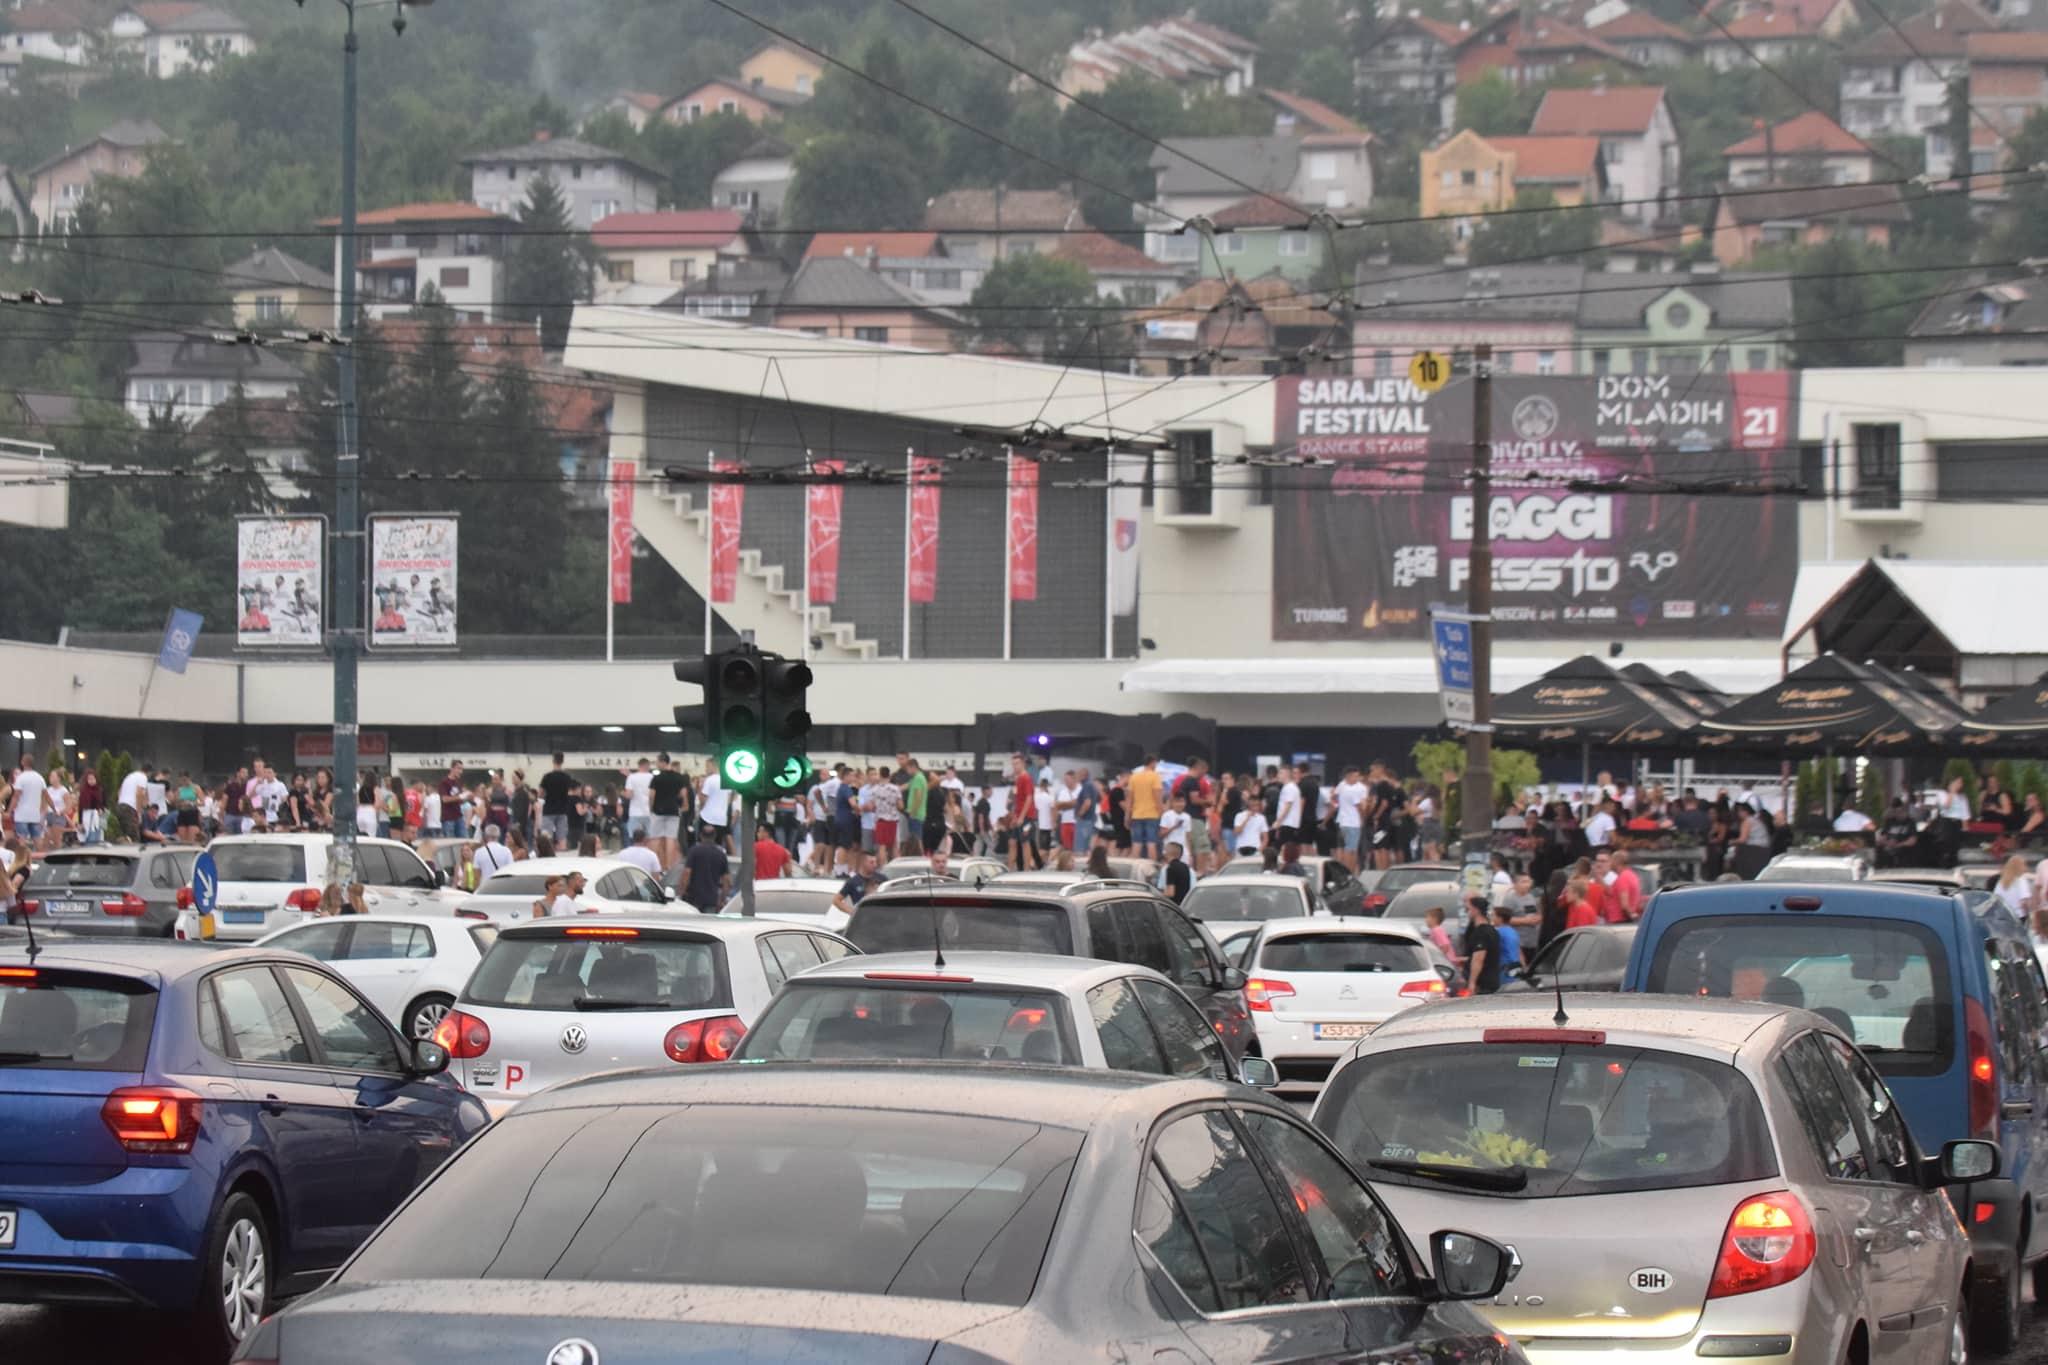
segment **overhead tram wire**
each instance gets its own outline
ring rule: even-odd
[[[1873,3],[1864,7],[1875,13],[1881,21],[1928,71],[1947,87],[1950,82],[1888,12],[1883,4]],[[1968,98],[1969,73],[1966,63],[1962,77],[1962,103],[1967,112],[1985,127],[2000,144],[2011,150],[2012,144],[2003,131]],[[1964,146],[1956,151],[1966,166],[1969,162],[1971,153],[1966,135]],[[1936,0],[1938,14],[1940,0]]]

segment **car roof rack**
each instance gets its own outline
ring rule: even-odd
[[[1085,877],[1063,885],[1061,889],[1062,893],[1070,893],[1082,889],[1105,888],[1137,889],[1155,893],[1158,889],[1150,883],[1137,878],[1105,878]]]
[[[876,889],[879,891],[905,889],[926,886],[962,886],[967,885],[960,878],[949,876],[942,877],[928,872],[921,874],[908,874],[885,881]]]

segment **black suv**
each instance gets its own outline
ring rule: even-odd
[[[1090,957],[1151,967],[1174,981],[1207,1016],[1234,1061],[1241,1061],[1254,1037],[1243,996],[1245,974],[1228,963],[1211,935],[1150,886],[1140,882],[1087,879],[1054,889],[948,886],[873,892],[859,903],[842,933],[866,953],[913,952],[930,949],[989,950]]]

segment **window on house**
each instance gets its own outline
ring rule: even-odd
[[[797,93],[805,95],[813,94],[813,78],[807,74],[798,74],[795,79],[795,89]]]
[[[584,172],[584,168],[580,165],[571,165],[571,175],[572,179],[579,180],[583,178]]]
[[[1460,172],[1460,183],[1467,187],[1475,186],[1477,182],[1477,170],[1468,169]]]
[[[702,117],[702,105],[697,102],[691,102],[685,106],[684,113],[687,121],[694,122]]]
[[[730,100],[720,101],[718,108],[719,113],[734,113],[738,112],[738,107],[736,101]]]
[[[1556,375],[1557,356],[1555,351],[1538,351],[1535,356],[1536,374],[1541,375]]]
[[[1279,242],[1279,255],[1286,257],[1301,257],[1309,254],[1309,235],[1305,232],[1288,232],[1281,234]]]
[[[1856,483],[1852,503],[1857,509],[1898,509],[1902,503],[1900,472],[1901,427],[1896,423],[1860,423],[1851,425],[1856,464]]]
[[[1129,305],[1148,305],[1157,303],[1159,299],[1158,285],[1147,282],[1135,282],[1124,285],[1121,291],[1123,301]]]
[[[1373,353],[1373,373],[1375,378],[1388,378],[1394,375],[1394,362],[1392,350],[1380,349]]]
[[[926,287],[936,290],[956,291],[962,288],[962,275],[958,269],[938,269],[926,272]]]
[[[1333,153],[1314,153],[1309,158],[1309,175],[1312,180],[1328,180],[1335,179],[1337,175],[1337,156]]]
[[[1244,253],[1245,241],[1243,234],[1233,232],[1219,235],[1213,238],[1219,255],[1236,255]]]
[[[1700,362],[1697,353],[1684,350],[1666,351],[1659,359],[1659,371],[1666,374],[1685,375],[1694,375],[1700,371]]]
[[[630,283],[634,281],[634,261],[630,259],[608,259],[603,262],[604,275],[607,281],[613,283]]]
[[[1445,170],[1440,173],[1441,187],[1446,190],[1455,188],[1458,183],[1458,172],[1451,170]]]
[[[1174,451],[1177,514],[1184,516],[1207,516],[1213,511],[1213,434],[1206,430],[1171,432]]]
[[[283,316],[282,296],[266,295],[255,298],[255,317],[261,321],[275,321]]]
[[[441,288],[467,288],[470,283],[470,271],[468,267],[458,267],[449,266],[440,268],[439,281]]]
[[[685,283],[695,278],[695,262],[693,258],[684,257],[682,258],[672,258],[669,263],[669,282]]]
[[[869,326],[856,326],[854,330],[854,339],[865,342],[886,343],[889,339],[887,327]]]
[[[471,348],[473,353],[488,353],[491,348],[490,339],[484,335],[476,335],[471,338]]]
[[[1029,240],[1017,240],[1006,243],[1003,254],[1012,257],[1020,257],[1036,253],[1036,243]]]
[[[1639,375],[1648,373],[1650,356],[1646,350],[1636,350],[1630,353],[1630,372]]]
[[[1745,356],[1745,369],[1752,371],[1759,371],[1771,368],[1771,360],[1768,348],[1760,347],[1751,347],[1746,349]]]
[[[1604,348],[1595,348],[1591,354],[1593,374],[1600,375],[1610,373],[1611,367],[1611,352]]]
[[[1619,139],[1602,139],[1601,152],[1603,162],[1611,166],[1619,163],[1623,160],[1625,149],[1625,142]]]

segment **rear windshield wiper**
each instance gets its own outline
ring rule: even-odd
[[[1394,1159],[1374,1159],[1365,1163],[1371,1168],[1480,1189],[1508,1192],[1518,1192],[1527,1187],[1528,1174],[1525,1167],[1518,1165],[1492,1169]]]
[[[29,1064],[41,1061],[68,1061],[73,1059],[72,1054],[51,1054],[23,1051],[0,1051],[0,1066]]]
[[[608,1011],[654,1009],[664,1008],[663,1002],[652,1001],[623,1000],[587,997],[578,997],[572,1002],[574,1008],[580,1011]]]

